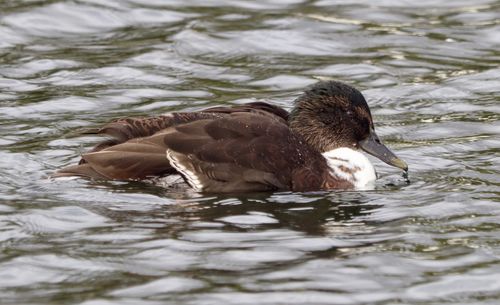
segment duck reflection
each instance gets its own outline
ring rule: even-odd
[[[247,232],[255,230],[276,229],[286,229],[301,232],[305,234],[327,236],[333,231],[337,231],[343,227],[347,229],[355,225],[362,225],[366,216],[380,205],[370,204],[374,199],[377,193],[369,192],[330,192],[296,193],[289,192],[281,193],[254,193],[242,195],[229,194],[209,196],[199,194],[195,192],[189,193],[172,190],[167,190],[153,186],[146,186],[142,183],[127,183],[116,186],[115,191],[133,194],[148,192],[155,198],[163,200],[165,204],[149,204],[141,198],[140,208],[135,209],[132,203],[127,203],[127,207],[121,211],[100,205],[93,205],[93,209],[98,209],[100,213],[118,222],[125,220],[134,222],[135,226],[146,226],[151,227],[153,222],[159,233],[164,234],[175,235],[182,231],[203,228],[215,228],[228,232]]]
[[[314,235],[328,235],[330,225],[339,225],[343,223],[355,223],[357,218],[362,215],[366,215],[369,211],[378,206],[366,204],[371,200],[361,193],[331,193],[277,193],[267,195],[259,194],[243,197],[219,196],[211,200],[200,203],[199,210],[190,213],[196,215],[199,220],[205,222],[223,222],[227,230],[253,230],[257,228],[277,228],[288,229]],[[259,222],[260,217],[255,217],[255,224],[251,218],[244,218],[243,222],[238,222],[238,217],[233,221],[226,222],[223,221],[233,216],[239,216],[243,215],[264,215],[276,221]]]

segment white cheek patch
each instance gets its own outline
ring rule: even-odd
[[[376,174],[373,166],[365,155],[353,149],[343,147],[328,151],[322,154],[327,161],[329,167],[332,174],[342,179],[349,181],[354,185],[355,189],[368,189],[373,188],[374,182],[376,179]]]

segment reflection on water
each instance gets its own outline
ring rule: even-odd
[[[497,1],[378,1],[293,0],[277,1],[94,1],[55,1],[4,1],[0,3],[0,279],[0,303],[5,304],[393,304],[498,304],[500,297],[499,117],[500,7]],[[373,159],[380,177],[375,192],[274,193],[235,195],[204,195],[163,189],[148,184],[75,180],[50,181],[46,177],[56,169],[75,161],[99,139],[78,135],[78,129],[97,126],[119,116],[144,115],[260,100],[288,108],[302,89],[320,79],[339,79],[360,88],[366,96],[374,114],[378,133],[410,166],[410,184],[405,183],[399,172]]]

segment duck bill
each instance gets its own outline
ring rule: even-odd
[[[408,165],[404,161],[399,158],[384,145],[379,139],[376,133],[372,130],[370,134],[366,139],[361,141],[358,143],[361,148],[368,153],[376,157],[382,161],[388,164],[399,168],[405,171],[409,170],[408,169]]]

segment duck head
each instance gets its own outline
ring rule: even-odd
[[[344,147],[357,150],[361,149],[388,164],[407,171],[408,167],[406,163],[400,159],[384,145],[376,134],[370,110],[362,94],[356,89],[343,83],[335,81],[323,81],[314,85],[295,100],[295,106],[290,115],[289,120],[290,127],[299,134],[311,145],[323,153],[335,149]]]

